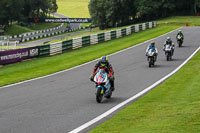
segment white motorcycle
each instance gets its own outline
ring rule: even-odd
[[[155,62],[155,57],[156,59],[155,55],[155,53],[156,55],[155,50],[151,49],[149,49],[147,53],[148,62],[149,66],[150,67],[154,66]]]

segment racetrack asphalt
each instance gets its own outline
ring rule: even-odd
[[[200,27],[186,27],[182,28],[185,38],[182,48],[178,48],[175,39],[177,32],[177,30],[164,36],[155,39],[159,54],[155,67],[149,69],[145,55],[145,51],[148,43],[143,44],[113,55],[109,56],[109,60],[113,67],[115,72],[115,85],[116,89],[113,93],[112,99],[104,100],[102,104],[98,104],[95,99],[95,84],[89,81],[89,77],[96,62],[92,62],[83,66],[48,77],[8,87],[0,87],[0,133],[65,133],[70,131],[89,121],[132,96],[140,92],[160,79],[171,72],[187,59],[199,46],[200,38]],[[175,52],[172,61],[166,61],[164,54],[162,50],[164,42],[169,35],[171,37],[176,46]],[[104,121],[111,117],[106,117],[103,121]],[[88,131],[91,127],[86,130],[82,132]]]
[[[78,29],[80,25],[80,23],[70,23],[69,26],[71,29]],[[56,13],[54,13],[54,15],[60,18],[70,18],[62,14]]]

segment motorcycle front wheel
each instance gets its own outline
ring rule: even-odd
[[[149,58],[149,67],[153,66],[152,65],[153,59],[151,58]]]
[[[182,42],[180,41],[178,41],[178,46],[181,47],[182,46]]]
[[[170,54],[168,53],[166,53],[166,60],[169,61],[170,59]]]
[[[96,101],[99,103],[101,103],[102,99],[103,99],[102,88],[100,87],[98,87],[96,95]]]

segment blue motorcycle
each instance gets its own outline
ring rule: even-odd
[[[172,60],[173,52],[173,47],[171,45],[167,44],[166,45],[164,49],[163,49],[165,53],[166,57],[167,62],[168,61]]]
[[[96,100],[98,103],[102,103],[101,102],[104,96],[106,98],[111,98],[112,94],[111,87],[111,85],[108,74],[104,71],[106,70],[100,69],[99,70],[96,74],[94,78],[94,81],[96,85]]]

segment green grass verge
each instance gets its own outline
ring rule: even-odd
[[[92,24],[90,23],[82,23],[81,22],[80,27],[88,27]]]
[[[173,76],[150,92],[139,100],[128,106],[120,112],[116,114],[113,118],[93,129],[90,133],[110,133],[108,132],[117,133],[177,133],[200,133],[200,90],[199,92],[200,84],[200,70],[199,72],[200,64],[200,52],[198,52],[196,56],[179,71]]]
[[[60,23],[38,23],[36,24],[32,24],[30,28],[32,30],[36,30],[34,31],[39,30],[40,30],[52,28],[58,27],[58,26],[62,24]]]
[[[32,24],[31,27],[25,27],[14,24],[8,27],[5,32],[5,35],[16,35],[28,32],[33,32],[39,30],[47,29],[56,27],[60,25],[59,23],[39,23],[35,24]]]
[[[25,46],[15,46],[17,47],[13,46],[0,46],[0,50],[7,50],[14,49],[25,48]]]
[[[57,0],[58,7],[58,11],[57,12],[61,14],[65,15],[72,18],[90,18],[88,7],[88,5],[90,1],[91,0]]]
[[[160,25],[167,25],[165,24],[170,25],[185,26],[187,24],[190,26],[200,26],[200,17],[196,16],[173,16],[175,17],[171,17],[164,19],[159,20],[158,23]]]
[[[5,34],[6,35],[14,35],[21,34],[27,32],[31,32],[35,31],[28,28],[24,27],[14,24],[10,26],[6,29]]]
[[[83,63],[93,60],[104,55],[106,55],[120,50],[134,45],[140,43],[168,32],[177,28],[179,28],[176,26],[160,26],[160,27],[137,33],[131,35],[123,38],[103,43],[96,45],[94,45],[65,53],[63,54],[50,57],[35,59],[19,63],[9,65],[0,68],[0,86],[1,86],[29,79],[40,76],[42,76],[59,71],[76,66]],[[98,52],[98,51],[102,51],[103,52]],[[123,46],[122,44],[121,42],[123,42]]]

